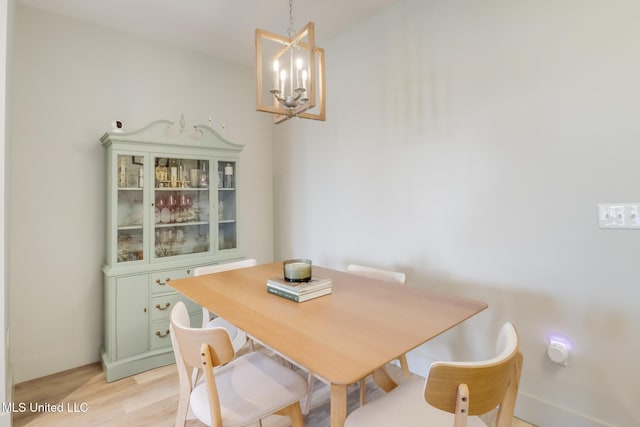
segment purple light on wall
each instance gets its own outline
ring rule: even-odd
[[[557,333],[550,333],[546,336],[547,340],[547,344],[548,343],[552,341],[556,341],[564,343],[569,351],[570,353],[574,348],[574,347],[571,341],[565,336],[561,334]]]

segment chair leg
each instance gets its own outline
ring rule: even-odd
[[[288,416],[291,418],[292,427],[304,427],[304,421],[299,402],[296,402],[291,405],[277,412],[277,414]]]
[[[190,372],[186,372],[185,374],[187,378],[194,382],[190,384],[182,378],[182,371],[179,371],[180,380],[179,387],[179,399],[176,417],[175,427],[184,427],[187,419],[189,419],[192,414],[190,410],[190,395],[194,385],[196,383],[199,373],[203,371],[200,369],[194,369]]]
[[[175,427],[183,427],[186,425],[187,409],[181,407],[180,403],[177,411]]]
[[[290,414],[291,421],[292,423],[292,427],[304,427],[304,421],[300,406],[298,402],[296,402],[292,408]]]
[[[202,374],[202,370],[200,369],[194,369],[192,373],[192,388],[195,387]]]
[[[305,416],[309,413],[310,409],[311,400],[316,378],[315,377],[310,371],[308,375],[308,380],[307,395],[305,398],[303,407],[302,408],[302,412]]]
[[[292,364],[288,360],[281,356],[282,355],[277,354],[277,356],[281,364],[286,367],[290,369],[292,368]]]
[[[359,385],[360,383],[360,406],[361,406],[365,405],[366,401],[366,377],[362,379],[361,379]]]

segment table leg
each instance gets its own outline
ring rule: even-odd
[[[380,367],[373,372],[373,378],[377,385],[383,390],[387,393],[394,389],[397,385],[388,373],[384,367]]]
[[[347,385],[331,384],[330,407],[330,427],[343,427],[347,413]]]

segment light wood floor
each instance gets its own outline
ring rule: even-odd
[[[173,426],[175,422],[175,413],[178,402],[178,377],[175,365],[163,367],[107,384],[101,366],[96,363],[16,385],[13,396],[14,408],[13,425],[17,427],[26,426],[33,427],[44,426],[48,427],[105,426],[113,427],[124,426]],[[311,412],[305,417],[305,426],[310,427],[327,427],[329,423],[329,387],[316,380],[316,387],[312,396]],[[263,427],[290,427],[287,417],[271,416],[263,421]],[[370,401],[384,394],[370,378],[367,382],[367,397]],[[359,391],[357,386],[352,386],[349,391],[349,411],[357,407],[359,400]],[[513,427],[533,427],[532,425],[514,418]],[[186,422],[188,427],[200,427],[204,425],[195,420]],[[395,366],[389,366],[393,377],[398,377],[399,369],[394,371]],[[31,406],[36,404],[48,405],[46,408]],[[23,403],[25,412],[19,412]],[[60,408],[63,412],[52,412]]]

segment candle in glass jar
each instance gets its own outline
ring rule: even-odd
[[[299,259],[301,260],[293,260],[285,261],[283,265],[284,267],[284,273],[285,279],[292,281],[305,281],[311,279],[311,261],[305,260]]]

